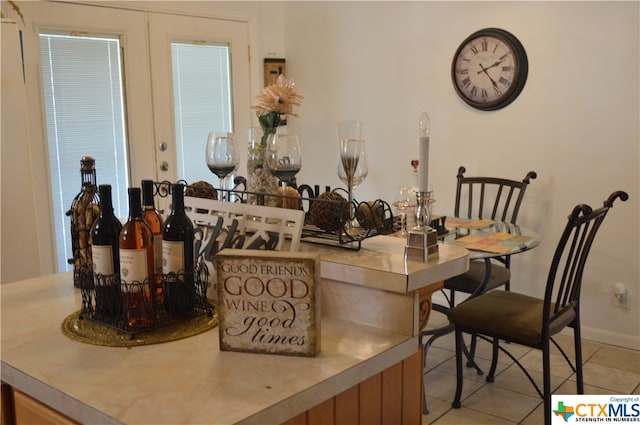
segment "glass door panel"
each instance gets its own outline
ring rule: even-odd
[[[128,183],[127,150],[123,96],[122,73],[119,37],[79,36],[40,33],[40,51],[42,67],[42,79],[47,127],[47,143],[49,155],[49,171],[52,194],[54,226],[56,234],[57,270],[66,270],[71,267],[63,253],[68,253],[67,259],[72,257],[71,238],[67,213],[74,198],[80,190],[80,158],[86,155],[94,158],[100,169],[100,184],[110,184],[112,188],[114,212],[121,217],[127,214],[126,190]]]
[[[154,96],[154,112],[158,118],[155,122],[156,152],[158,179],[173,181],[183,179],[190,183],[201,180],[207,181],[217,187],[220,182],[207,168],[204,155],[208,133],[212,131],[235,132],[236,142],[246,147],[246,130],[250,125],[249,65],[248,54],[248,28],[247,23],[206,18],[198,18],[149,14],[152,80],[154,93],[171,93],[173,98]],[[241,148],[240,173],[246,168],[246,149]]]
[[[211,174],[204,161],[204,145],[210,131],[232,132],[232,112],[230,74],[230,49],[228,45],[213,45],[172,42],[172,63],[177,162],[177,175],[188,182],[204,181],[210,180]],[[196,141],[201,141],[201,147]]]

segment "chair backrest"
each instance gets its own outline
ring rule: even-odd
[[[601,208],[594,210],[587,205],[582,204],[575,206],[568,218],[568,221],[557,246],[549,271],[545,293],[543,316],[543,332],[549,332],[550,327],[559,328],[570,325],[578,314],[583,271],[594,239],[609,209],[613,206],[613,202],[618,198],[625,202],[628,198],[628,194],[622,191],[616,191],[610,195]]]
[[[454,212],[457,217],[490,219],[498,221],[504,221],[515,224],[526,189],[531,179],[535,179],[538,175],[533,171],[528,172],[522,181],[518,181],[494,177],[465,177],[466,168],[460,165],[457,176],[457,186]]]
[[[204,225],[214,231],[204,236],[203,244],[207,243],[212,234],[216,236],[222,236],[226,239],[228,234],[229,241],[233,240],[233,248],[240,249],[254,249],[263,246],[271,250],[282,250],[285,239],[290,239],[289,251],[298,251],[304,219],[304,211],[289,209],[246,204],[238,202],[230,202],[185,196],[185,209],[189,217],[198,225]],[[214,234],[217,226],[218,234]]]
[[[217,300],[217,276],[215,265],[216,254],[224,248],[281,250],[286,247],[284,243],[286,239],[291,240],[288,247],[289,251],[298,251],[304,220],[304,211],[247,204],[236,202],[229,202],[189,196],[185,196],[184,200],[186,213],[196,226],[197,235],[196,248],[199,259],[208,268],[207,298]],[[165,206],[168,214],[171,204],[167,202]]]

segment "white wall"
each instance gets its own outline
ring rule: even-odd
[[[2,116],[0,153],[1,157],[1,179],[2,184],[1,197],[2,211],[0,225],[1,252],[0,283],[4,283],[39,276],[40,259],[37,253],[37,238],[35,214],[35,204],[31,188],[33,184],[29,163],[28,134],[26,115],[25,85],[20,61],[14,59],[4,60],[3,56],[1,78],[2,101],[1,106]],[[0,24],[2,33],[1,40],[3,54],[13,58],[19,57],[19,39],[18,26],[14,21],[4,20]],[[15,267],[15,263],[23,263],[22,267]]]
[[[358,199],[392,199],[398,185],[414,182],[409,161],[417,156],[417,121],[421,109],[429,112],[432,126],[429,180],[435,191],[437,214],[451,214],[455,193],[455,178],[458,166],[465,165],[468,175],[495,175],[521,180],[530,169],[539,173],[529,188],[518,222],[539,232],[543,242],[538,248],[513,258],[513,289],[540,296],[555,245],[572,207],[581,202],[599,207],[613,190],[627,190],[631,200],[615,204],[594,245],[583,283],[583,331],[585,337],[640,349],[639,191],[639,2],[466,2],[287,2],[285,9],[287,70],[305,97],[300,116],[289,121],[300,132],[306,159],[298,178],[299,182],[340,185],[333,171],[336,157],[335,123],[339,118],[364,120],[370,161],[369,178],[355,191]],[[464,38],[483,27],[501,27],[514,33],[524,45],[529,58],[529,77],[521,96],[504,110],[480,113],[459,100],[451,83],[450,70],[453,53]],[[614,283],[623,281],[630,290],[629,309],[614,308],[610,300]]]

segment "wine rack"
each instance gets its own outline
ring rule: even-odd
[[[209,302],[206,295],[209,273],[205,264],[200,264],[195,271],[188,273],[157,275],[151,280],[146,279],[142,282],[126,282],[117,275],[102,275],[86,271],[82,273],[81,286],[82,301],[79,319],[93,321],[128,335],[133,339],[140,333],[152,331],[194,318],[201,315],[214,316],[214,307]]]
[[[212,198],[210,193],[203,197],[209,197],[213,199],[261,205],[275,204],[298,209],[302,209],[305,213],[305,221],[302,232],[301,241],[334,246],[352,250],[359,250],[363,240],[382,234],[389,234],[397,231],[397,222],[394,218],[391,206],[385,201],[381,199],[365,202],[359,202],[355,199],[350,203],[346,202],[347,192],[343,188],[332,189],[327,185],[322,192],[319,185],[312,186],[305,184],[298,186],[293,185],[298,194],[289,195],[251,192],[246,190],[246,179],[242,177],[235,177],[236,186],[231,189],[210,189],[215,192]],[[170,193],[170,181],[156,182],[156,193],[161,197],[168,197]],[[183,181],[187,188],[191,188],[196,197],[203,191],[202,187],[190,186]],[[334,193],[340,195],[328,198],[323,195],[327,193]],[[275,198],[277,202],[270,202],[270,198]]]

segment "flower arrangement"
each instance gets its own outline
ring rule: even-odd
[[[277,82],[264,88],[262,94],[257,97],[258,101],[258,105],[251,107],[256,110],[260,125],[264,132],[262,137],[261,144],[265,145],[268,135],[274,133],[276,128],[285,121],[287,115],[298,116],[294,110],[294,106],[300,106],[301,102],[304,97],[298,92],[292,79],[286,79],[283,75],[279,75]]]

